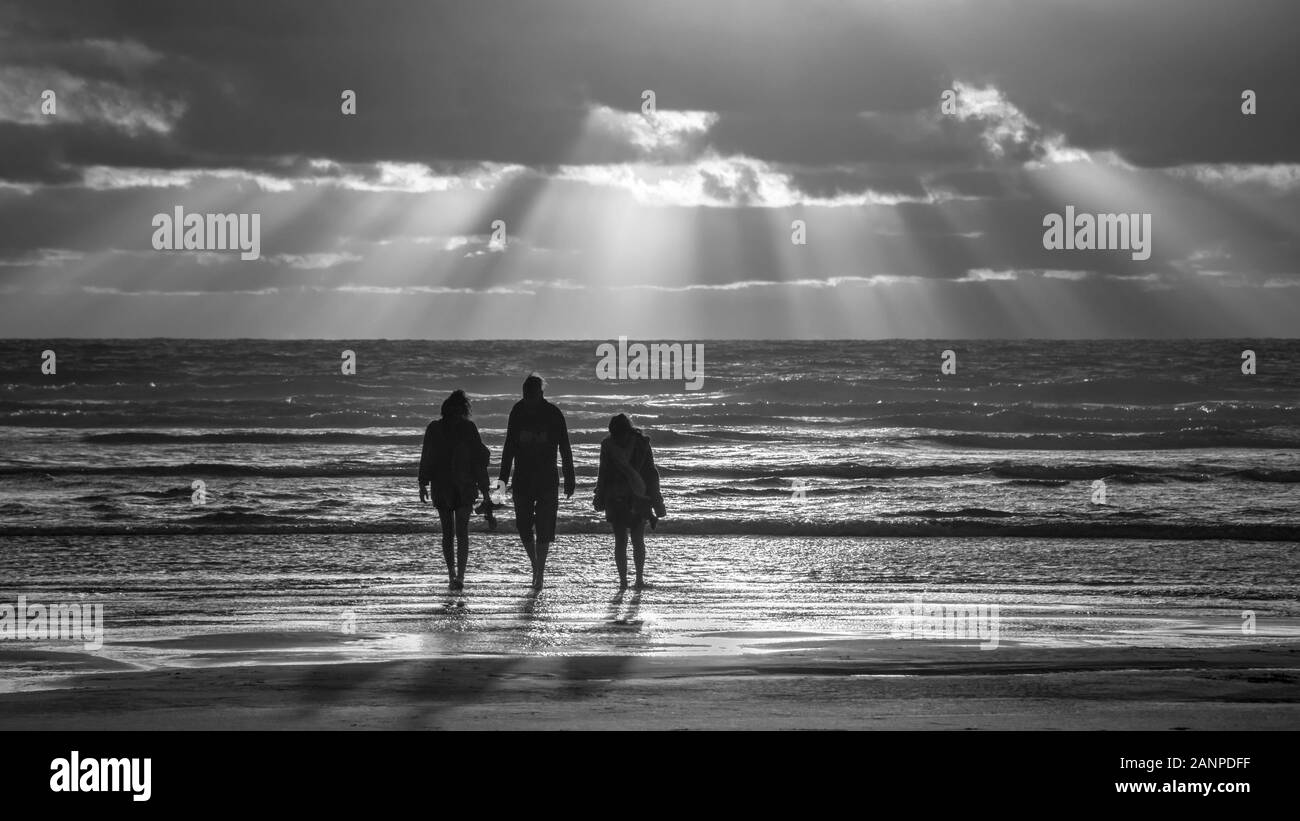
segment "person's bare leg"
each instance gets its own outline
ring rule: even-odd
[[[534,589],[540,591],[543,587],[544,581],[545,565],[549,549],[549,542],[539,541],[536,546],[536,559],[534,571],[534,581],[533,585]]]
[[[529,560],[531,568],[535,574],[537,565],[536,554],[536,549],[534,543],[532,534],[530,533],[520,537]]]
[[[620,582],[620,591],[628,588],[628,572],[627,555],[628,529],[616,523],[613,528],[615,543],[615,560]]]
[[[529,560],[535,583],[537,575],[537,563],[534,532],[535,508],[535,501],[517,494],[513,499],[516,518],[516,525],[519,536]]]
[[[444,558],[447,567],[450,586],[454,587],[456,582],[455,552],[456,518],[451,509],[437,508],[440,522],[442,546]]]
[[[539,591],[543,588],[547,556],[555,534],[555,525],[558,503],[558,497],[554,498],[547,496],[536,501],[535,512],[536,546],[536,564],[534,576],[534,589]]]
[[[638,518],[633,523],[631,530],[631,537],[636,576],[636,587],[641,590],[646,584],[644,577],[645,551],[644,533],[645,527],[645,519]],[[624,558],[624,568],[626,568],[626,558]]]
[[[459,589],[463,587],[464,577],[468,559],[469,543],[468,528],[471,508],[467,506],[457,509],[455,518],[457,551],[456,558],[455,586]]]

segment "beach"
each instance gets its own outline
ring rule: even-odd
[[[354,378],[329,372],[340,345],[330,342],[64,341],[58,382],[13,370],[0,414],[0,727],[7,729],[406,728],[1298,729],[1295,652],[1300,639],[1300,496],[1300,441],[1293,341],[1251,343],[1277,365],[1243,381],[1231,341],[1150,343],[1180,367],[1129,343],[962,342],[959,374],[947,378],[925,362],[944,345],[930,342],[708,342],[702,390],[595,378],[592,342],[354,343],[363,365]],[[543,591],[535,594],[506,493],[495,532],[473,517],[464,591],[449,591],[435,512],[419,501],[415,476],[422,429],[452,388],[466,388],[496,476],[507,415],[526,370],[542,370],[572,438],[578,488],[561,503]],[[609,526],[591,504],[598,448],[611,412],[627,411],[653,444],[668,514],[648,533],[647,589],[618,591]],[[32,629],[27,613],[74,612],[99,627],[94,637]]]
[[[1186,546],[1176,541],[1124,541],[1124,572],[1079,584],[1076,568],[1120,561],[1115,544],[1103,540],[739,538],[673,536],[667,519],[650,539],[649,589],[619,591],[607,541],[576,535],[557,540],[546,589],[536,595],[528,588],[527,561],[512,534],[477,532],[464,594],[449,592],[434,559],[436,534],[393,536],[103,537],[94,551],[72,537],[20,541],[22,555],[48,569],[63,555],[63,574],[28,575],[22,588],[43,602],[95,596],[83,569],[98,568],[94,584],[116,591],[105,608],[103,646],[91,652],[68,642],[0,642],[0,728],[13,729],[441,728],[446,729],[756,729],[801,728],[914,729],[1295,729],[1298,725],[1300,622],[1287,592],[1295,580],[1252,576],[1278,544],[1233,542],[1198,546],[1196,555],[1214,572],[1186,568]],[[1243,584],[1239,589],[1214,580],[1226,572]],[[944,617],[955,613],[976,622],[957,625]],[[1252,613],[1249,633],[1240,608]]]
[[[789,735],[727,752],[707,739],[668,759],[682,773],[725,774],[715,792],[733,815],[746,797],[770,810],[785,786],[801,805],[846,784],[886,804],[899,796],[1039,809],[1134,793],[1274,796],[1295,765],[1278,730],[1300,731],[1300,99],[1293,80],[1300,1],[711,2],[390,0],[386,3],[0,0],[0,730],[122,731],[122,738],[29,733],[0,764],[6,780],[46,800],[190,801],[341,811],[342,801],[488,806],[508,777],[535,806],[559,778],[531,777],[534,755],[475,768],[459,736],[438,751],[462,766],[438,780],[423,756],[392,753],[387,736],[260,733],[255,741],[135,730],[980,730],[1006,734],[895,736],[869,754],[807,755]],[[593,763],[601,774],[567,782],[589,805],[659,797],[654,761],[613,768],[584,750],[567,760],[547,751],[542,770]],[[1152,731],[1043,737],[1022,744],[1019,730]]]
[[[865,730],[1294,730],[1300,723],[1300,654],[1296,642],[1207,649],[1167,648],[1005,649],[982,655],[968,647],[788,635],[761,638],[762,652],[688,656],[582,655],[439,657],[382,662],[292,662],[278,645],[284,636],[227,637],[204,645],[261,659],[234,666],[196,667],[142,672],[85,670],[58,689],[0,694],[0,730],[74,730],[401,729],[482,730],[856,729]]]

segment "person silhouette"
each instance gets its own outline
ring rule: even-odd
[[[634,556],[637,590],[646,587],[644,572],[645,556],[644,530],[647,519],[653,528],[658,519],[667,515],[660,489],[660,480],[648,437],[635,428],[627,415],[620,413],[609,421],[609,436],[602,441],[599,467],[593,506],[598,511],[604,511],[613,531],[615,539],[615,561],[620,580],[620,590],[627,588],[627,546],[630,533]]]
[[[441,405],[441,418],[429,423],[425,430],[419,471],[420,501],[427,504],[432,499],[440,520],[443,552],[452,591],[462,590],[468,555],[468,522],[478,491],[483,493],[485,510],[491,510],[488,480],[489,450],[483,443],[475,423],[470,420],[470,404],[464,390],[455,390]]]
[[[544,381],[538,374],[530,374],[524,381],[522,389],[523,398],[514,405],[509,415],[499,477],[502,487],[510,480],[513,467],[512,496],[518,533],[532,565],[534,590],[540,591],[543,586],[546,559],[555,535],[559,488],[556,461],[557,453],[562,459],[565,498],[572,497],[576,484],[571,449],[565,417],[559,408],[544,398]]]

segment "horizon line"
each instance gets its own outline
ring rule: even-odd
[[[1285,341],[1300,340],[1300,336],[1215,336],[1193,337],[1186,336],[1138,337],[1123,336],[1013,337],[753,337],[728,336],[720,337],[698,336],[686,338],[639,335],[571,337],[462,337],[448,338],[426,337],[266,337],[206,336],[44,336],[0,337],[0,342],[61,341],[89,342],[100,341],[124,342],[135,341],[197,341],[220,342],[248,341],[269,342],[471,342],[606,342],[623,338],[634,341],[718,342],[899,342],[954,341],[981,342],[1068,342],[1097,341],[1118,342],[1238,341]]]

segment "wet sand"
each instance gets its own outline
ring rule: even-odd
[[[186,666],[142,670],[80,653],[34,653],[12,646],[0,648],[0,661],[59,668],[58,684],[0,694],[0,730],[437,729],[951,729],[1034,730],[1039,729],[1300,730],[1300,644],[1292,641],[1195,648],[1006,646],[982,652],[972,643],[766,636],[731,653],[465,656],[432,656],[374,661],[342,661],[327,641],[344,637],[315,633],[318,646],[306,655],[289,655],[286,643],[246,637],[244,654],[207,665],[197,656]],[[205,636],[192,649],[234,651],[233,638]]]

